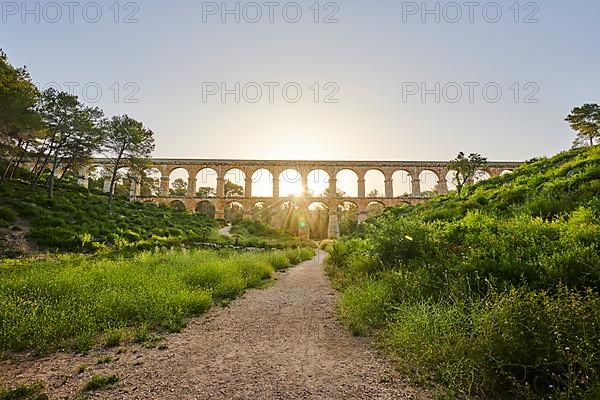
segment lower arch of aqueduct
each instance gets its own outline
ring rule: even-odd
[[[160,187],[158,196],[148,197],[141,197],[139,180],[133,180],[130,193],[132,200],[168,205],[178,204],[183,206],[189,211],[194,212],[200,204],[210,203],[214,208],[216,218],[224,218],[226,208],[232,203],[242,204],[245,218],[252,218],[252,208],[259,203],[272,207],[289,200],[303,199],[297,205],[306,207],[314,203],[323,203],[329,211],[329,224],[328,233],[330,237],[339,237],[338,206],[347,202],[353,203],[357,206],[360,224],[366,220],[368,206],[375,202],[387,207],[403,204],[419,204],[431,197],[423,195],[420,178],[423,172],[433,173],[437,178],[436,192],[441,195],[448,192],[447,176],[450,172],[447,162],[393,161],[262,161],[240,160],[196,160],[152,159],[148,169],[160,171]],[[302,195],[295,197],[280,196],[280,175],[286,170],[294,170],[298,172],[298,179],[302,187]],[[197,196],[197,182],[195,178],[200,172],[209,169],[216,172],[216,192],[214,197],[202,198]],[[312,171],[325,171],[328,176],[328,196],[315,197],[307,194],[308,176]],[[271,173],[273,192],[271,197],[257,197],[252,195],[253,175],[260,170],[265,170]],[[338,173],[346,170],[353,171],[357,177],[357,196],[347,197],[338,195],[337,181]],[[385,192],[379,197],[369,197],[365,189],[365,175],[372,170],[380,171],[385,178]],[[244,194],[240,197],[226,197],[225,192],[226,175],[233,170],[242,171],[244,176]],[[188,178],[187,196],[170,196],[171,175],[173,171],[181,169],[187,170]],[[490,162],[481,170],[491,177],[498,176],[519,166],[519,162]],[[400,171],[407,173],[411,182],[411,193],[394,196],[393,175]],[[79,173],[79,184],[87,187],[90,172],[93,168],[110,165],[112,161],[108,159],[95,159]]]

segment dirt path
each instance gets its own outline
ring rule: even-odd
[[[232,236],[231,233],[232,226],[230,225],[229,225],[219,230],[219,234],[223,235],[224,236],[230,237]]]
[[[324,273],[320,253],[315,259],[279,275],[275,284],[267,289],[252,290],[225,309],[214,309],[202,317],[194,319],[183,333],[171,335],[166,339],[167,348],[163,350],[132,346],[123,347],[124,353],[118,354],[116,349],[105,353],[119,359],[103,365],[96,364],[101,353],[79,356],[60,354],[47,359],[0,364],[0,379],[3,383],[45,380],[52,398],[75,398],[93,373],[107,374],[116,373],[121,378],[115,389],[94,393],[92,399],[241,399],[247,400],[290,399],[422,399],[428,396],[409,387],[364,339],[354,337],[337,321],[334,307],[336,295]],[[91,365],[83,374],[77,374],[77,368],[82,364]]]

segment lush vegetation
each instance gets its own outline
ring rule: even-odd
[[[31,385],[20,385],[13,389],[6,389],[0,385],[0,399],[5,400],[48,400],[49,398],[45,391],[43,383],[39,382]]]
[[[376,333],[401,367],[426,381],[433,379],[448,388],[449,396],[527,398],[598,399],[600,393],[600,148],[596,147],[569,151],[549,159],[532,160],[511,174],[465,187],[461,199],[456,193],[436,199],[423,206],[391,209],[370,223],[362,237],[349,237],[329,245],[332,277],[343,293],[340,306],[342,319],[357,334]]]
[[[21,232],[27,240],[43,251],[92,253],[105,250],[115,250],[126,252],[185,246],[189,248],[210,243],[224,246],[228,245],[274,249],[314,246],[312,242],[302,240],[291,234],[277,230],[257,221],[242,220],[232,228],[233,237],[229,238],[219,235],[216,230],[221,222],[208,217],[201,213],[190,213],[184,210],[171,207],[140,203],[129,203],[126,193],[116,197],[111,211],[108,207],[106,195],[99,189],[88,190],[68,181],[55,191],[53,199],[48,199],[44,188],[32,188],[24,181],[7,181],[0,184],[0,256],[16,257],[26,255],[22,249],[7,241],[7,234]]]
[[[107,346],[114,346],[127,339],[146,340],[149,331],[160,329],[177,332],[185,326],[186,318],[204,312],[216,301],[226,301],[240,295],[246,288],[258,286],[277,269],[285,268],[313,256],[313,250],[304,248],[283,251],[244,253],[229,251],[171,251],[139,253],[132,258],[101,256],[62,255],[45,260],[5,260],[0,265],[0,351],[15,351],[30,349],[47,351],[59,348],[86,350],[100,339]]]
[[[35,243],[44,250],[76,252],[93,252],[101,249],[110,248],[122,250],[150,250],[156,247],[189,246],[207,241],[225,240],[216,236],[215,221],[200,214],[194,214],[168,207],[122,201],[115,201],[111,212],[108,207],[105,195],[89,193],[73,183],[55,192],[53,199],[48,199],[43,188],[32,189],[27,183],[17,181],[0,183],[0,229],[28,229],[27,239]],[[0,239],[0,255],[19,255],[19,251]]]
[[[310,247],[314,247],[314,242],[310,241],[303,241],[293,234],[286,231],[282,231],[265,224],[259,221],[246,219],[248,220],[242,220],[232,226],[231,233],[236,244],[246,247],[273,248],[290,248],[299,246]]]

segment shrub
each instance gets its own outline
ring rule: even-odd
[[[36,243],[43,249],[54,251],[79,251],[82,247],[88,251],[95,251],[108,245],[125,250],[136,247],[139,243],[140,248],[150,248],[143,241],[153,236],[164,237],[169,240],[168,246],[204,242],[214,230],[216,222],[202,216],[179,212],[170,208],[116,200],[112,213],[108,208],[105,195],[87,194],[72,183],[64,183],[55,193],[55,200],[48,201],[44,188],[31,189],[29,185],[17,182],[1,182],[0,187],[0,204],[4,204],[0,211],[0,225],[8,225],[4,222],[3,211],[12,209],[30,223],[31,231],[28,238]]]
[[[286,256],[291,264],[294,265],[304,261],[309,260],[314,257],[315,253],[312,249],[306,248],[297,248],[295,249],[288,249],[284,251],[285,256]]]
[[[39,244],[45,247],[54,249],[75,250],[79,248],[81,244],[81,239],[77,237],[76,232],[72,228],[62,227],[56,227],[34,228],[33,227],[27,237],[34,240]]]
[[[125,336],[125,330],[121,328],[115,329],[110,329],[105,332],[104,337],[104,346],[109,348],[111,347],[115,347],[120,345]]]
[[[279,251],[274,251],[269,254],[269,261],[273,267],[277,270],[288,269],[291,265],[289,258],[283,252]]]
[[[433,254],[434,246],[430,239],[430,230],[428,225],[418,220],[406,218],[399,218],[394,220],[390,219],[385,219],[379,220],[370,227],[369,232],[372,253],[381,260],[384,264],[393,265],[403,261],[419,258]]]
[[[392,292],[390,287],[383,281],[368,281],[359,286],[352,286],[344,290],[340,303],[340,313],[342,321],[351,329],[354,334],[364,334],[369,333],[372,329],[381,327],[386,320],[392,297]]]
[[[600,300],[592,293],[582,294],[562,289],[554,297],[545,292],[519,288],[504,294],[493,293],[487,299],[469,304],[431,303],[404,304],[395,312],[395,320],[386,330],[386,342],[400,359],[405,370],[423,368],[434,371],[439,379],[454,391],[471,396],[481,395],[486,397],[504,393],[514,397],[528,397],[536,393],[544,393],[553,397],[568,393],[574,398],[581,398],[598,388],[599,380],[596,372],[600,366],[597,356],[598,347],[597,338],[600,333]]]
[[[113,375],[93,375],[88,382],[84,385],[83,391],[88,392],[96,391],[101,390],[108,389],[115,385],[119,380],[117,375],[111,374]]]
[[[16,212],[13,209],[5,207],[0,207],[0,221],[4,221],[7,225],[13,223],[17,220],[18,216]]]
[[[4,400],[46,400],[50,397],[45,393],[43,383],[36,383],[32,385],[20,385],[13,389],[7,389],[0,386],[0,398]]]

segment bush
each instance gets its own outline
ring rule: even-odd
[[[314,257],[315,253],[312,249],[306,248],[297,248],[295,249],[288,249],[284,251],[285,256],[286,256],[291,264],[295,265],[301,262],[309,260]]]
[[[386,223],[375,222],[369,229],[369,234],[371,246],[371,250],[374,256],[378,257],[384,264],[393,265],[400,262],[432,255],[435,249],[435,247],[431,240],[430,230],[427,224],[420,221],[407,218],[380,220]]]
[[[381,327],[386,320],[392,297],[392,292],[390,287],[383,281],[368,281],[359,286],[352,286],[346,289],[343,293],[340,304],[340,310],[341,318],[354,334],[364,334],[369,333],[372,329]]]
[[[111,374],[113,375],[93,375],[90,379],[85,385],[83,389],[84,392],[89,392],[107,389],[115,385],[119,380],[117,375]]]
[[[4,223],[7,225],[14,223],[17,220],[18,216],[17,214],[13,209],[5,207],[0,207],[0,223]]]
[[[596,372],[600,366],[600,361],[596,356],[598,349],[597,339],[600,332],[600,300],[591,292],[582,294],[562,289],[554,297],[543,291],[531,291],[526,288],[519,288],[503,294],[494,293],[484,300],[470,304],[430,303],[403,305],[397,310],[394,321],[386,330],[386,343],[401,360],[404,368],[409,371],[415,366],[434,371],[439,379],[458,394],[490,396],[503,393],[512,397],[529,397],[536,393],[554,397],[568,393],[573,398],[583,398],[599,388],[600,381]]]
[[[7,389],[0,386],[0,399],[7,400],[48,400],[49,396],[45,393],[43,383],[36,383],[32,385],[21,385],[13,389]]]
[[[51,249],[76,250],[80,247],[81,243],[80,239],[78,238],[74,229],[59,226],[57,227],[33,228],[27,237],[34,240],[40,245]]]
[[[279,251],[274,251],[269,254],[269,261],[273,267],[277,270],[281,270],[289,268],[291,265],[289,258],[283,252]]]

